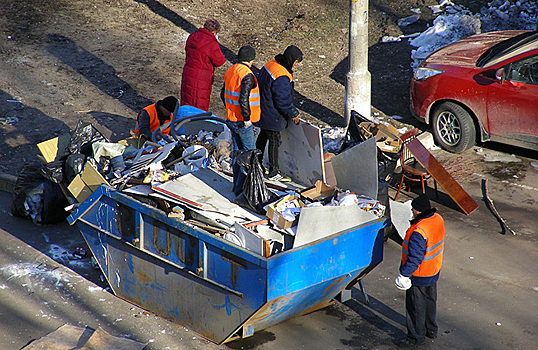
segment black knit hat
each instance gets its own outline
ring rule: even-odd
[[[159,101],[159,104],[172,114],[175,110],[176,105],[178,101],[174,96],[169,96],[163,99],[164,100]]]
[[[255,49],[250,46],[247,45],[240,48],[238,54],[238,62],[249,62],[254,60],[256,55],[255,50]]]
[[[424,212],[430,209],[431,209],[431,207],[429,199],[427,195],[423,194],[419,196],[412,200],[411,204],[412,208],[420,212]]]

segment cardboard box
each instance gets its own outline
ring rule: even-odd
[[[313,187],[304,190],[300,192],[301,197],[305,198],[311,201],[319,201],[325,203],[335,194],[336,188],[331,186],[329,186],[322,181],[318,180]]]
[[[81,177],[84,182],[90,189],[93,192],[100,186],[103,184],[109,184],[106,180],[90,163],[86,162],[84,169],[81,175]]]
[[[401,150],[402,142],[399,136],[399,132],[394,126],[390,125],[379,124],[375,124],[371,122],[361,122],[359,126],[364,135],[368,138],[374,136],[376,140],[377,147],[384,151],[391,153],[397,153]]]
[[[86,200],[93,192],[89,187],[85,184],[80,175],[77,175],[71,183],[69,184],[68,189],[75,199],[80,203]]]
[[[87,162],[82,173],[76,176],[74,180],[69,184],[68,189],[78,202],[80,203],[87,199],[100,185],[104,184],[108,185],[108,183],[104,177],[89,163]]]
[[[266,216],[278,227],[282,229],[286,229],[291,227],[298,222],[298,214],[295,219],[296,220],[290,221],[285,219],[280,212],[280,208],[284,202],[289,201],[297,201],[299,207],[303,207],[304,203],[294,195],[292,196],[288,195],[281,199],[268,205]]]

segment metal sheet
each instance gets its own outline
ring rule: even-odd
[[[335,206],[313,207],[306,207],[302,208],[298,223],[293,248],[298,247],[331,235],[360,225],[378,218],[373,213],[367,212],[354,205],[350,206]]]
[[[321,130],[311,124],[301,121],[299,125],[291,124],[281,133],[282,137],[282,143],[279,149],[279,168],[299,183],[306,185],[313,185],[317,180],[321,180],[324,176],[323,163],[323,152]]]
[[[255,221],[266,217],[257,215],[231,202],[234,197],[230,180],[210,169],[205,168],[195,172],[187,174],[173,181],[169,181],[158,186],[153,186],[152,189],[159,193],[200,210],[207,211],[208,216],[211,212],[220,213],[228,217],[243,218],[242,222],[250,220]]]
[[[339,154],[331,159],[332,164],[338,187],[345,190],[349,190],[359,195],[364,195],[377,200],[378,182],[377,146],[373,137]]]

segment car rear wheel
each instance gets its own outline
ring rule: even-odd
[[[433,134],[436,141],[442,148],[450,152],[456,153],[460,153],[474,146],[476,139],[476,130],[472,119],[470,115],[464,108],[457,104],[452,102],[444,102],[436,108],[433,117]]]

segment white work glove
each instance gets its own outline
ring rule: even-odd
[[[395,278],[394,283],[397,288],[401,290],[406,290],[410,288],[412,284],[411,281],[411,279],[400,274]]]
[[[250,127],[251,125],[252,127],[252,122],[250,121],[244,121],[244,127],[245,129]]]

